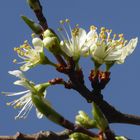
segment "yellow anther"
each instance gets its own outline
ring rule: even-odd
[[[68,23],[71,21],[68,19],[66,19],[65,22]]]
[[[101,27],[101,31],[105,31],[106,30],[105,27]]]
[[[24,56],[26,54],[23,52],[21,50],[19,54],[22,56]]]
[[[117,35],[121,38],[123,38],[124,35],[122,34]]]
[[[35,33],[32,33],[31,36],[33,38],[35,38]]]
[[[73,29],[72,32],[73,36],[77,36],[79,33],[79,27],[78,29],[77,27]]]
[[[108,29],[104,30],[108,33],[111,31]]]
[[[79,24],[76,24],[76,27],[79,28]]]
[[[32,47],[28,45],[25,45],[24,48],[26,49],[30,49]]]
[[[113,36],[114,40],[115,39],[117,35],[115,33]]]
[[[65,21],[64,20],[60,20],[60,24],[64,24]]]
[[[19,49],[15,51],[18,53],[19,55],[21,51]]]
[[[99,35],[101,39],[106,39],[107,36],[106,35],[104,31],[101,31]]]
[[[90,26],[90,30],[96,30],[98,28],[96,26],[92,25]]]
[[[17,51],[19,49],[16,47],[15,46],[14,51]]]
[[[18,103],[13,107],[16,108],[21,108],[23,106],[19,103]]]
[[[103,39],[106,39],[106,35],[104,34],[105,35],[101,35],[102,40]]]
[[[29,42],[26,40],[25,39],[24,44],[27,44]]]
[[[10,106],[12,104],[10,103],[6,103],[7,106]]]
[[[112,33],[112,29],[111,28],[109,32]]]
[[[21,45],[20,46],[21,49],[25,47],[25,44]]]
[[[63,31],[63,29],[61,28],[56,29],[59,31]]]
[[[15,59],[14,58],[13,63],[17,63],[17,60]]]

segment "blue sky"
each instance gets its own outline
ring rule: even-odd
[[[114,33],[124,33],[126,39],[130,39],[136,37],[140,37],[140,15],[139,17],[140,10],[139,6],[140,2],[139,0],[119,0],[115,1],[109,0],[88,0],[84,1],[78,0],[72,0],[68,1],[62,0],[57,1],[53,0],[42,1],[44,8],[44,13],[48,20],[49,26],[56,30],[59,26],[59,20],[67,18],[71,20],[72,25],[78,24],[87,30],[89,30],[89,25],[95,25],[99,27],[103,26],[113,30]],[[21,19],[19,15],[26,15],[32,19],[36,20],[34,15],[27,5],[25,0],[21,1],[17,0],[12,1],[6,0],[2,0],[0,6],[0,15],[1,19],[0,26],[1,37],[0,39],[1,43],[0,48],[0,63],[1,67],[0,78],[0,91],[20,91],[25,89],[15,86],[12,83],[17,79],[7,73],[10,70],[18,69],[18,66],[12,63],[12,59],[17,58],[17,56],[13,50],[13,48],[22,44],[26,40],[31,41],[31,31],[24,23]],[[109,84],[103,92],[105,99],[112,104],[121,111],[128,113],[140,115],[139,104],[140,106],[139,82],[140,60],[139,62],[140,54],[139,42],[137,47],[133,54],[129,57],[123,65],[115,65],[111,70],[111,80]],[[23,120],[14,120],[14,116],[17,114],[17,110],[15,110],[11,107],[8,107],[5,105],[7,101],[12,101],[14,99],[8,97],[0,96],[0,135],[12,135],[19,131],[25,133],[33,133],[37,132],[41,130],[49,130],[60,131],[64,129],[56,125],[44,118],[40,120],[37,119],[34,108],[30,113],[27,119]],[[78,110],[83,110],[90,114],[91,106],[85,102],[85,100],[78,95],[75,91],[65,89],[61,86],[57,86],[48,89],[48,99],[52,102],[53,106],[69,120],[74,121],[74,116],[77,114]],[[41,83],[56,77],[63,77],[66,79],[68,78],[63,75],[58,73],[52,68],[48,66],[42,66],[29,70],[26,74],[28,78],[36,83]],[[125,135],[133,139],[138,140],[139,138],[139,134],[140,126],[129,125],[123,124],[112,124],[111,127],[118,135]],[[88,78],[89,71],[94,67],[90,59],[82,59],[82,64],[83,68],[86,78],[87,85],[90,89]]]

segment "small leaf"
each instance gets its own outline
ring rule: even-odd
[[[76,118],[76,122],[75,120],[76,124],[77,124],[82,126],[88,129],[93,128],[97,128],[96,123],[96,121],[92,119],[83,111],[79,111],[79,114],[74,118]]]
[[[104,132],[109,126],[108,127],[108,122],[106,118],[98,106],[93,102],[93,107],[92,112],[95,120],[97,124],[97,127],[103,131]]]
[[[33,20],[30,19],[25,16],[21,16],[21,17],[24,21],[31,29],[33,32],[39,35],[42,34],[43,30],[41,26],[33,21]]]

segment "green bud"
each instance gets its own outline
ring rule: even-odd
[[[115,139],[118,140],[129,140],[123,136],[116,136]]]
[[[42,34],[43,30],[41,26],[33,21],[33,20],[30,19],[25,16],[21,16],[21,17],[24,21],[31,29],[33,32],[39,35]]]
[[[96,128],[96,121],[92,119],[83,111],[79,111],[79,113],[76,117],[76,124],[83,126],[83,127],[88,129],[92,128]]]
[[[55,37],[56,36],[54,32],[53,33],[51,29],[47,29],[47,30],[43,32],[43,38],[50,37]]]
[[[74,133],[69,136],[71,139],[72,140],[99,140],[97,137],[95,138],[89,136],[85,134],[76,132],[77,133]]]
[[[106,118],[98,106],[93,102],[93,107],[92,112],[95,120],[98,128],[104,132],[109,126],[108,127],[108,122]]]
[[[60,54],[61,52],[61,50],[59,46],[59,42],[58,38],[54,36],[55,37],[46,37],[43,39],[44,47],[46,48],[51,52],[55,54]]]
[[[50,104],[46,99],[43,99],[45,98],[36,94],[32,94],[32,101],[38,110],[40,112],[50,120],[55,123],[61,125],[62,116],[55,111]]]
[[[27,0],[27,2],[31,9],[36,10],[34,11],[38,10],[42,10],[41,9],[40,5],[37,0]]]

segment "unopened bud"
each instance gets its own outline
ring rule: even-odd
[[[96,128],[96,124],[95,120],[91,119],[84,111],[79,111],[79,113],[76,117],[76,124],[83,126],[83,127],[88,129],[92,128]]]
[[[91,137],[85,134],[76,132],[77,133],[74,133],[69,136],[71,139],[72,140],[99,140],[99,138],[97,137]]]
[[[41,26],[33,21],[33,20],[30,19],[25,16],[21,16],[21,17],[24,21],[31,29],[33,32],[39,35],[42,34],[43,30]]]
[[[55,37],[56,36],[55,33],[53,33],[51,29],[47,29],[47,30],[43,32],[43,38],[50,37]]]
[[[61,51],[59,46],[59,42],[57,38],[58,37],[47,37],[43,39],[44,47],[46,48],[51,52],[55,54],[59,54]]]
[[[108,130],[109,125],[108,127],[108,122],[106,118],[98,106],[94,103],[93,102],[93,107],[92,111],[94,118],[96,122],[97,127],[104,132],[107,128]]]

